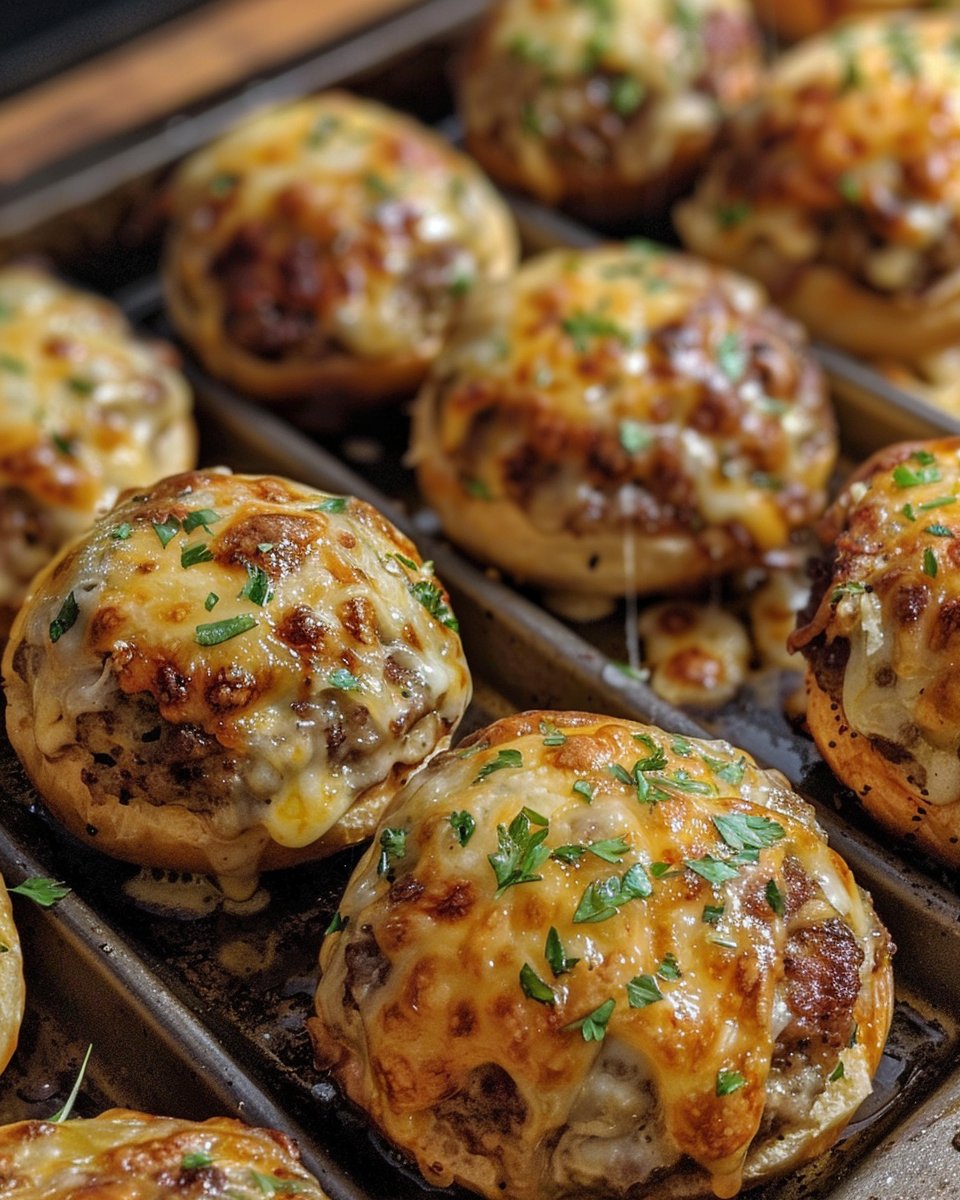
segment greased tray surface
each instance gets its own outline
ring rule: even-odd
[[[43,1116],[61,1106],[87,1042],[95,1047],[78,1110],[86,1115],[114,1102],[197,1118],[225,1111],[292,1132],[334,1200],[416,1196],[427,1190],[313,1067],[302,1021],[310,1011],[318,945],[357,853],[266,878],[271,904],[259,914],[245,917],[217,911],[188,922],[132,906],[120,886],[134,871],[74,844],[48,821],[5,742],[0,747],[0,864],[10,884],[34,873],[66,879],[75,893],[49,913],[15,898],[28,972],[28,1015],[21,1048],[0,1084],[0,1117]],[[960,1115],[960,1072],[950,1072],[957,1052],[960,1005],[960,906],[955,879],[883,848],[814,752],[761,693],[709,717],[709,731],[737,742],[787,774],[814,802],[836,848],[849,859],[900,945],[895,1023],[874,1091],[842,1142],[820,1162],[752,1194],[764,1198],[854,1200],[960,1195],[954,1176]],[[543,611],[534,598],[506,589],[431,537],[431,514],[418,510],[402,460],[406,419],[396,412],[319,446],[194,370],[205,434],[203,461],[288,474],[328,490],[361,495],[386,509],[419,543],[451,590],[478,690],[462,732],[519,707],[576,707],[629,715],[694,735],[702,730],[613,665],[625,656],[622,614],[584,630],[569,629]],[[114,289],[134,318],[165,333],[155,275],[127,287],[140,272],[156,270],[156,179],[170,161],[237,117],[251,100],[245,95],[169,131],[122,148],[106,162],[80,164],[55,187],[23,192],[0,210],[7,249],[43,249],[83,280]],[[252,90],[259,103],[346,80],[436,120],[450,104],[445,75],[459,29],[483,7],[482,0],[431,0],[389,23],[380,36],[362,35]],[[844,356],[824,350],[824,363],[839,386],[847,453],[856,456],[890,439],[956,429],[958,423],[902,395]],[[528,246],[587,240],[593,235],[523,202],[516,207]],[[344,465],[345,458],[364,468],[362,477]]]

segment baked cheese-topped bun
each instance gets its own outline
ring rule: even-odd
[[[960,13],[903,14],[843,25],[839,30],[801,44],[777,61],[760,96],[731,119],[723,143],[691,199],[677,207],[676,225],[689,248],[758,277],[782,305],[818,336],[865,356],[910,359],[960,342],[960,83],[956,53]]]
[[[11,903],[3,880],[0,876],[0,1072],[8,1064],[16,1048],[25,1004],[25,987],[23,973],[22,954],[17,930],[14,922]]]
[[[877,13],[887,13],[908,8],[944,8],[957,7],[956,0],[787,0],[753,0],[757,14],[769,31],[778,39],[795,40],[815,34],[845,19]]]
[[[92,1119],[73,1119],[62,1122],[28,1120],[0,1127],[0,1172],[7,1193],[18,1200],[88,1200],[92,1197],[121,1197],[125,1200],[168,1200],[173,1196],[255,1200],[294,1193],[310,1200],[327,1200],[318,1183],[302,1166],[296,1144],[282,1132],[249,1127],[232,1118],[216,1118],[199,1122],[150,1115],[123,1109],[111,1109]]]
[[[115,856],[141,865],[215,873],[230,896],[250,894],[259,871],[321,856],[369,836],[384,804],[410,773],[448,739],[470,699],[470,679],[447,595],[413,545],[377,511],[359,500],[325,495],[285,479],[196,472],[169,478],[143,494],[129,495],[84,538],[73,543],[38,578],[11,632],[4,661],[9,736],[44,801],[77,837]]]
[[[960,643],[960,437],[899,445],[877,453],[858,471],[827,514],[820,531],[829,553],[819,570],[811,602],[790,642],[801,650],[807,659],[808,723],[823,757],[875,818],[910,842],[955,865],[960,865],[960,698],[956,653]]]
[[[194,465],[195,443],[189,390],[164,348],[135,338],[123,314],[107,300],[66,286],[38,267],[8,266],[0,268],[0,638],[4,636],[34,574],[67,541],[113,505],[121,489],[145,484]]]
[[[672,198],[687,185],[712,142],[725,114],[754,93],[762,70],[760,41],[748,0],[605,0],[601,3],[579,3],[575,0],[499,0],[475,33],[461,76],[460,101],[469,149],[500,183],[526,191],[551,204],[560,204],[601,225],[633,223],[645,214],[663,212]]]
[[[440,347],[453,316],[476,281],[506,276],[516,263],[516,237],[509,211],[475,165],[410,117],[344,93],[328,93],[259,114],[192,157],[181,168],[172,187],[172,223],[166,256],[165,279],[169,310],[181,334],[212,373],[270,402],[300,402],[291,409],[303,422],[329,423],[340,400],[377,399],[415,387]]]
[[[799,329],[769,306],[761,289],[746,279],[644,243],[582,251],[556,250],[526,263],[511,282],[476,293],[416,401],[412,456],[422,490],[455,542],[520,578],[562,590],[618,595],[686,587],[763,557],[821,511],[837,443],[823,380]]]
[[[632,722],[579,713],[534,713],[501,720],[436,759],[407,786],[384,816],[377,839],[355,871],[322,948],[313,1032],[319,1061],[433,1184],[462,1183],[486,1196],[525,1199],[571,1196],[734,1196],[741,1187],[799,1163],[829,1146],[869,1090],[890,1022],[892,999],[889,939],[843,861],[828,848],[809,808],[778,773],[764,771],[727,743],[695,741]]]

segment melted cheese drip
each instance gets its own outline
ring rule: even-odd
[[[687,1153],[707,1171],[717,1196],[733,1196],[763,1113],[774,1038],[785,1022],[781,982],[784,927],[761,898],[768,879],[780,880],[784,857],[792,854],[823,888],[823,907],[848,923],[865,950],[864,979],[872,968],[871,924],[849,871],[827,847],[808,810],[777,775],[762,772],[727,744],[674,740],[657,730],[596,718],[555,714],[566,739],[561,746],[544,746],[544,732],[520,718],[465,753],[444,755],[406,787],[384,823],[407,832],[405,855],[395,862],[396,884],[378,875],[378,844],[362,860],[340,905],[347,929],[323,944],[316,1038],[325,1057],[350,1063],[343,1077],[351,1094],[398,1143],[415,1153],[428,1178],[441,1179],[433,1164],[446,1146],[445,1182],[455,1178],[490,1195],[499,1187],[534,1197],[545,1174],[596,1182],[598,1155],[612,1154],[608,1169],[625,1189]],[[456,1127],[433,1115],[481,1066],[493,1063],[511,1078],[524,1105],[524,1119],[492,1141],[502,1172],[450,1144]],[[623,837],[629,848],[615,866],[586,853],[574,866],[550,859],[537,868],[538,881],[507,887],[498,897],[489,855],[497,853],[497,827],[505,831],[524,807],[549,823],[549,847]],[[734,811],[779,821],[786,834],[716,890],[680,866],[680,860],[729,855],[711,818]],[[571,920],[589,884],[622,874],[634,863],[668,862],[675,874],[651,875],[652,895],[622,904],[608,920],[582,923]],[[650,776],[668,795],[646,806],[608,771],[614,762],[628,770],[651,750],[632,735],[652,737],[668,756],[665,769]],[[640,974],[654,975],[672,953],[681,977],[658,980],[663,1000],[638,1009],[627,1005],[626,983]],[[601,1046],[566,1028],[612,998],[616,1003]],[[581,959],[575,968],[555,978],[544,959],[544,934],[553,926],[567,955]],[[556,1004],[538,1003],[524,995],[517,978],[526,963],[552,988]],[[390,970],[355,971],[366,950],[353,957],[347,947],[373,937]],[[448,814],[464,809],[476,820],[476,833],[461,847]],[[719,1072],[739,1072],[744,1086],[718,1097]],[[588,778],[594,794],[590,804],[571,790],[577,778]],[[725,907],[718,926],[703,921],[704,904]],[[506,750],[518,754],[522,765],[489,769]],[[730,785],[715,771],[743,765],[743,779]],[[482,1114],[471,1111],[478,1138],[490,1138]],[[545,1149],[563,1129],[552,1163]]]
[[[316,511],[327,498],[295,483],[200,473],[172,482],[160,496],[134,497],[113,511],[37,589],[27,623],[28,638],[44,655],[33,685],[37,746],[51,759],[75,742],[77,719],[85,713],[111,710],[118,692],[153,694],[165,722],[200,726],[236,757],[244,789],[212,816],[220,837],[233,838],[260,823],[281,846],[306,847],[332,827],[365,789],[384,781],[396,764],[420,763],[459,720],[471,691],[458,636],[414,596],[413,588],[432,588],[439,602],[445,595],[417,557],[415,548],[369,506],[350,499],[342,512]],[[162,544],[152,524],[208,508],[217,519]],[[252,628],[215,645],[197,644],[199,626],[239,620],[256,622]],[[77,623],[52,644],[48,629],[71,590],[79,611]],[[283,629],[296,613],[306,614],[315,642],[306,648]],[[244,592],[256,570],[270,593],[261,605]],[[184,567],[180,555],[205,546],[213,559]],[[348,752],[334,758],[329,744],[332,737],[346,739]],[[116,529],[129,525],[129,537],[116,538]],[[220,598],[210,611],[204,605],[210,595]]]

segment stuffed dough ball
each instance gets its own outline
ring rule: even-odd
[[[25,987],[21,946],[9,896],[2,876],[0,876],[0,1073],[4,1070],[12,1057],[17,1046],[25,1005]]]
[[[721,146],[690,199],[677,207],[675,221],[688,248],[759,278],[779,303],[815,335],[864,357],[910,360],[956,345],[960,337],[960,88],[956,54],[960,14],[901,14],[861,21],[803,43],[777,61],[759,98],[730,120]]]
[[[687,257],[640,243],[584,251],[558,250],[529,261],[509,283],[476,294],[418,396],[414,414],[412,457],[423,493],[453,541],[516,577],[555,589],[615,596],[693,587],[736,567],[757,562],[822,511],[836,448],[834,424],[822,376],[799,329],[773,309],[755,283]]]
[[[80,840],[133,864],[214,873],[229,896],[243,898],[254,890],[258,871],[322,856],[368,836],[387,800],[413,770],[448,740],[470,698],[470,679],[447,594],[409,541],[366,502],[324,494],[281,478],[198,472],[169,478],[144,493],[128,496],[85,537],[73,543],[39,576],[11,634],[3,664],[9,738],[46,805]]]
[[[172,1196],[200,1196],[214,1200],[255,1200],[291,1192],[310,1200],[328,1200],[316,1180],[303,1167],[296,1144],[280,1131],[250,1127],[228,1117],[196,1122],[113,1108],[93,1118],[62,1121],[27,1120],[0,1127],[0,1163],[9,1194],[20,1200],[88,1200],[92,1196],[112,1196],[132,1200],[168,1200]]]
[[[960,643],[960,437],[901,444],[879,452],[861,467],[843,490],[821,526],[826,553],[815,574],[816,587],[790,643],[807,658],[808,725],[825,760],[877,820],[910,843],[955,866],[960,866],[960,695],[957,666]]]
[[[755,90],[763,68],[759,34],[747,0],[606,0],[602,3],[580,3],[575,0],[502,0],[493,5],[470,45],[460,82],[460,103],[469,150],[499,183],[531,193],[548,204],[559,204],[602,226],[634,224],[646,215],[661,212],[689,182],[716,135],[725,113],[743,103]]]
[[[753,0],[754,7],[762,23],[775,38],[793,41],[818,33],[844,20],[905,9],[944,8],[957,7],[956,0],[788,0]]]
[[[378,400],[416,387],[468,291],[482,278],[500,278],[512,271],[517,255],[516,234],[507,208],[474,164],[412,118],[351,95],[335,91],[260,113],[185,161],[171,190],[172,219],[164,270],[168,306],[177,329],[212,374],[270,402],[287,404],[303,423],[330,424],[344,403]]]
[[[625,720],[563,712],[524,714],[499,721],[435,760],[399,794],[351,880],[323,947],[312,1032],[321,1065],[434,1185],[460,1183],[492,1199],[505,1195],[521,1200],[574,1196],[726,1197],[817,1154],[832,1143],[870,1088],[890,1023],[892,992],[889,939],[843,861],[828,848],[809,808],[777,773],[764,771],[727,743],[694,741]]]
[[[96,517],[110,509],[123,489],[146,484],[194,465],[195,442],[190,391],[164,346],[136,338],[122,313],[108,300],[67,286],[37,266],[15,265],[0,268],[0,639],[5,635],[34,574],[71,538],[89,527]]]

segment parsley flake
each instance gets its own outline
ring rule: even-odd
[[[785,835],[785,830],[778,822],[766,817],[749,815],[740,813],[718,815],[712,818],[714,824],[724,841],[731,849],[739,851],[747,847],[761,848],[770,846],[781,840]]]
[[[940,523],[936,523],[923,528],[924,532],[934,536],[952,538],[954,535],[951,529]]]
[[[559,935],[555,927],[551,926],[546,939],[544,951],[545,958],[554,976],[558,977],[571,971],[576,964],[580,961],[579,957],[567,957]]]
[[[923,573],[932,578],[936,578],[938,571],[938,565],[936,557],[933,550],[929,547],[924,550],[922,567]]]
[[[892,476],[894,482],[898,488],[905,489],[939,481],[943,478],[938,466],[930,464],[924,464],[916,470],[905,464],[900,464],[894,470]]]
[[[87,377],[75,376],[71,376],[66,379],[66,383],[69,389],[75,394],[81,396],[88,396],[92,394],[96,387],[95,381]]]
[[[539,730],[543,737],[543,745],[549,747],[562,746],[566,741],[566,735],[555,726],[547,721],[541,721],[539,725]]]
[[[47,877],[31,877],[14,887],[9,888],[9,892],[24,896],[43,908],[52,908],[71,892],[71,888],[63,883]]]
[[[742,756],[734,762],[719,760],[703,755],[703,761],[713,772],[716,777],[733,786],[737,786],[742,782],[746,768],[746,759]]]
[[[284,1194],[304,1192],[310,1190],[310,1185],[306,1182],[294,1179],[280,1178],[271,1174],[265,1174],[252,1169],[250,1171],[251,1180],[268,1200],[278,1194]]]
[[[246,632],[258,625],[257,619],[251,615],[244,614],[215,622],[197,625],[195,629],[195,643],[204,646],[209,646],[222,643]]]
[[[588,804],[593,802],[594,795],[594,786],[588,781],[584,779],[577,779],[572,786],[572,792],[583,797]]]
[[[377,868],[378,875],[382,875],[388,872],[393,862],[404,858],[406,854],[407,831],[405,829],[388,827],[381,832],[379,841],[381,852]]]
[[[523,766],[521,751],[511,748],[498,750],[496,757],[482,765],[472,783],[479,784],[495,772],[504,769],[517,769]]]
[[[198,527],[203,527],[207,533],[211,533],[209,526],[223,518],[213,510],[208,508],[204,508],[187,513],[184,517],[182,523],[183,531],[188,534]]]
[[[685,866],[700,876],[713,886],[718,886],[725,882],[738,876],[739,872],[725,861],[719,860],[708,854],[696,860],[683,860]]]
[[[204,607],[208,612],[212,610],[219,601],[219,596],[213,592],[209,592],[204,602]]]
[[[626,453],[634,455],[648,449],[653,441],[646,424],[636,420],[625,419],[619,423],[619,443]]]
[[[629,117],[642,105],[646,97],[646,88],[642,82],[630,76],[619,76],[613,82],[610,89],[610,100],[611,106],[617,114],[623,117]]]
[[[580,1030],[584,1041],[601,1041],[605,1038],[606,1028],[615,1007],[615,1000],[610,998],[588,1015],[563,1027],[563,1031],[571,1031]]]
[[[152,526],[163,548],[165,548],[176,535],[180,527],[178,519],[171,516],[161,523],[152,522]]]
[[[737,1071],[726,1069],[720,1069],[717,1074],[715,1089],[715,1094],[719,1097],[728,1095],[744,1087],[746,1083],[745,1077]]]
[[[451,812],[449,822],[454,831],[461,846],[466,846],[475,832],[476,826],[475,818],[468,812],[464,810]]]
[[[427,580],[418,580],[409,586],[410,593],[442,624],[455,632],[459,632],[459,624],[443,597],[443,593],[438,585]]]
[[[642,1008],[665,999],[654,977],[648,974],[643,974],[635,977],[627,983],[626,988],[629,1008]]]
[[[840,1059],[833,1070],[828,1077],[828,1082],[834,1082],[844,1077],[845,1070],[843,1060]]]
[[[680,979],[682,974],[677,960],[674,954],[668,953],[661,962],[657,968],[656,974],[661,978],[668,981],[676,981]]]
[[[59,1111],[46,1120],[59,1124],[68,1121],[75,1104],[84,1078],[93,1048],[89,1043],[76,1079],[65,1103]]]
[[[132,534],[133,528],[129,522],[123,522],[111,529],[111,538],[115,540],[128,540]]]
[[[333,915],[328,925],[324,931],[324,937],[330,934],[340,932],[348,925],[348,918],[342,916],[340,912],[336,911]]]
[[[562,321],[562,329],[573,341],[575,350],[580,354],[589,351],[589,338],[612,338],[624,343],[629,342],[629,335],[623,327],[611,319],[600,314],[580,311],[572,314]]]
[[[604,880],[593,881],[586,888],[573,917],[574,923],[595,923],[607,920],[616,915],[618,908],[635,899],[644,899],[652,895],[652,885],[642,864],[636,862],[622,877],[611,876]]]
[[[338,690],[346,691],[359,689],[360,685],[359,679],[351,672],[344,668],[338,668],[329,674],[327,680],[330,686]]]
[[[54,643],[75,624],[79,614],[79,610],[73,590],[71,591],[64,600],[58,613],[49,626],[49,639]]]
[[[307,510],[312,511],[338,514],[344,512],[347,506],[348,498],[344,497],[329,497]]]
[[[519,980],[522,991],[529,998],[543,1004],[556,1005],[556,995],[553,989],[539,977],[528,963],[524,963],[519,974]]]
[[[494,871],[498,885],[495,895],[499,896],[509,887],[521,884],[540,881],[542,876],[535,873],[549,857],[550,848],[542,844],[548,835],[548,826],[542,817],[537,823],[539,828],[531,829],[530,810],[524,809],[514,818],[509,827],[497,825],[498,851],[487,856]]]
[[[717,925],[725,910],[725,905],[712,905],[708,904],[703,907],[701,922],[711,925]]]
[[[269,577],[261,567],[246,563],[248,577],[238,595],[238,599],[247,599],[260,607],[272,600],[273,596]]]
[[[750,214],[752,208],[746,201],[733,201],[727,203],[719,204],[713,212],[717,223],[722,229],[735,229],[744,222]]]
[[[184,1153],[181,1162],[181,1169],[187,1171],[193,1171],[213,1165],[214,1159],[207,1150]]]
[[[186,568],[214,560],[214,555],[207,544],[201,542],[186,546],[181,548],[181,567]]]
[[[743,346],[739,335],[733,331],[728,331],[720,340],[716,349],[716,355],[719,366],[730,382],[735,384],[741,380],[746,372],[748,361],[747,354]]]
[[[835,588],[831,595],[831,604],[837,604],[844,596],[853,595],[860,595],[866,593],[868,590],[867,586],[860,582],[856,581],[848,581]]]

